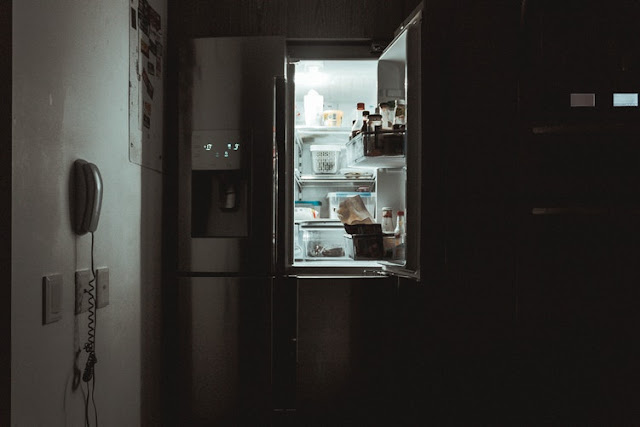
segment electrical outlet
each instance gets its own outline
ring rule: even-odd
[[[80,270],[75,272],[75,313],[76,315],[80,314],[89,310],[89,300],[90,292],[89,283],[91,279],[91,272],[88,268],[84,270]]]
[[[63,279],[61,274],[56,274],[43,277],[43,324],[47,324],[55,322],[62,318],[62,301]]]
[[[105,267],[97,269],[96,278],[97,308],[103,308],[109,304],[109,269]]]

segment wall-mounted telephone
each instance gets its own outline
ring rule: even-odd
[[[102,179],[98,168],[95,164],[79,159],[74,162],[75,201],[74,205],[74,231],[80,235],[96,231],[98,224],[102,202],[103,184]]]

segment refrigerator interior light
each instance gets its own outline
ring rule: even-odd
[[[328,82],[329,76],[323,71],[324,65],[323,61],[306,61],[302,70],[296,70],[294,80],[297,85],[307,85],[319,87],[323,86]]]

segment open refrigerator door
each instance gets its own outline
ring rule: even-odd
[[[420,10],[406,24],[379,58],[339,59],[292,59],[295,77],[295,93],[291,107],[294,121],[290,181],[293,206],[286,207],[294,212],[290,222],[292,246],[291,267],[302,269],[348,267],[356,270],[386,270],[392,273],[419,279],[421,151],[420,64]],[[356,216],[350,209],[357,204],[362,209]]]

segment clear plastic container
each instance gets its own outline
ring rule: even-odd
[[[332,192],[327,194],[327,198],[329,203],[329,217],[331,218],[338,219],[337,211],[338,211],[340,203],[346,199],[354,196],[359,195],[363,201],[364,204],[371,216],[371,218],[375,218],[376,206],[376,197],[375,193],[365,192]]]
[[[320,222],[299,224],[301,229],[304,254],[303,254],[305,260],[341,259],[346,259],[345,251],[344,230],[342,224],[333,222],[329,223]]]
[[[329,127],[338,127],[342,126],[343,112],[339,110],[326,110],[322,112],[323,121],[323,125]]]

